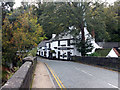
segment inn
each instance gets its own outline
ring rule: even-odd
[[[77,50],[76,46],[74,44],[75,42],[73,41],[75,41],[72,35],[68,34],[62,36],[62,34],[61,34],[57,36],[54,34],[53,34],[51,39],[49,40],[45,40],[41,42],[38,46],[38,48],[37,55],[48,58],[64,59],[70,60],[70,57],[73,56],[81,56],[81,53],[78,51]],[[100,48],[102,48],[96,44],[98,43],[95,43],[95,39],[93,38],[91,38],[91,42],[93,47],[93,50],[87,54],[90,54],[95,52],[95,49]],[[89,33],[85,27],[84,31],[85,29],[85,39],[87,39],[88,35],[91,37],[92,37]],[[81,35],[81,34],[82,33],[78,34]]]

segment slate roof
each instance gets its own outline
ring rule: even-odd
[[[96,42],[98,45],[102,47],[107,49],[107,48],[120,47],[120,42]]]
[[[45,47],[46,44],[44,44],[50,40],[43,40],[45,41],[41,41],[38,45],[38,47]]]

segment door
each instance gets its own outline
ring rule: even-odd
[[[60,51],[58,51],[58,59],[60,59]]]
[[[67,60],[70,60],[71,56],[70,54],[72,53],[68,52],[67,53]]]

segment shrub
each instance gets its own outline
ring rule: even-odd
[[[101,56],[97,53],[95,52],[89,55],[90,56]]]
[[[34,48],[30,51],[28,52],[28,56],[34,56],[32,57],[36,56],[37,50],[37,48],[38,47]]]

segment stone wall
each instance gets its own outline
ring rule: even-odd
[[[96,42],[98,45],[104,48],[111,48],[116,47],[120,47],[120,42]]]
[[[9,90],[15,89],[19,90],[20,89],[24,89],[22,88],[26,89],[30,89],[30,85],[31,87],[33,73],[37,62],[37,57],[27,57],[23,59],[23,65],[18,69],[20,70],[17,70],[15,74],[6,82],[8,83],[5,83],[5,85],[1,87],[1,90],[8,90],[11,89]]]
[[[118,71],[119,70],[120,72],[120,56],[119,58],[115,58],[101,57],[84,57],[75,56],[71,57],[71,60],[83,63],[92,65],[96,65],[102,67],[109,68],[107,69],[117,70]]]

